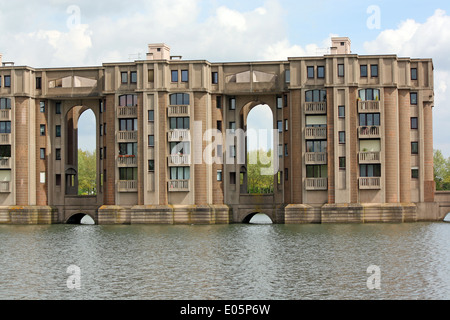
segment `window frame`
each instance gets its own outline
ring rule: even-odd
[[[411,117],[411,129],[414,130],[418,130],[419,125],[418,121],[418,117]]]
[[[414,155],[418,155],[419,153],[419,142],[417,141],[412,141],[411,144],[411,154]]]
[[[314,79],[315,77],[315,67],[313,66],[307,66],[307,78],[310,79]]]
[[[363,78],[367,78],[368,76],[368,65],[360,65],[360,77]]]
[[[378,64],[374,64],[372,65],[371,63],[370,68],[371,78],[378,78],[379,76],[379,68]]]
[[[343,64],[339,64],[337,65],[338,67],[338,77],[342,78],[345,77],[345,65]]]
[[[417,68],[411,68],[411,80],[418,80],[418,72]],[[414,73],[413,71],[414,69]]]
[[[179,81],[179,74],[178,70],[171,70],[171,83],[178,83]]]
[[[128,72],[126,72],[122,71],[121,74],[121,84],[128,84]]]
[[[320,79],[325,79],[325,66],[317,66],[317,78]]]

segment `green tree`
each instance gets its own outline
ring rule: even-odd
[[[96,166],[96,152],[94,152],[79,150],[78,153],[78,173],[79,195],[95,195],[97,191],[96,188],[97,187],[96,182],[97,173]]]
[[[445,158],[440,150],[434,150],[434,179],[436,183],[436,190],[450,190],[450,158],[446,159]]]
[[[273,193],[274,189],[274,180],[273,169],[272,150],[267,151],[259,150],[255,150],[248,153],[247,177],[248,187],[248,192],[251,194],[268,194]]]

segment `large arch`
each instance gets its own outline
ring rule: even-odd
[[[71,216],[66,220],[65,224],[79,225],[82,224],[96,224],[95,218],[90,215],[91,214],[83,213],[78,213]],[[85,218],[88,217],[88,219]],[[88,222],[83,222],[86,221]]]
[[[254,212],[246,216],[242,222],[244,224],[273,224],[274,222],[273,218],[269,217],[271,216],[263,212]],[[260,215],[261,215],[265,217],[266,217],[263,222],[262,220],[264,219],[261,219],[262,222],[254,222],[254,218]]]

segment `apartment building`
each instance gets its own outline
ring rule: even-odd
[[[254,213],[264,212],[276,223],[383,222],[402,222],[440,219],[439,207],[434,198],[432,109],[434,105],[433,60],[404,58],[393,55],[360,56],[352,53],[349,38],[333,38],[329,54],[313,57],[294,57],[283,61],[261,62],[215,63],[204,60],[185,60],[178,56],[172,56],[166,44],[150,44],[146,60],[123,63],[106,63],[99,67],[37,69],[0,61],[0,223],[77,223],[83,215],[90,215],[98,224],[179,223],[222,224],[248,222]],[[246,132],[248,115],[257,105],[269,105],[273,115],[273,129],[277,132],[274,151],[278,169],[273,175],[274,193],[257,195],[247,193],[247,159],[242,137],[227,139],[226,132]],[[92,110],[96,119],[97,181],[96,196],[78,197],[78,119],[85,110]]]

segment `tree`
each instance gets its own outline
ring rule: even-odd
[[[261,150],[255,150],[248,153],[247,177],[248,187],[248,192],[251,194],[268,194],[273,193],[274,187],[274,175],[269,173],[273,173],[273,169],[272,150],[267,151]],[[271,163],[265,164],[266,160],[270,160]],[[262,155],[267,159],[262,159]]]
[[[94,152],[79,150],[78,153],[78,173],[79,195],[95,195],[97,191],[96,188],[96,179],[97,175],[96,164],[96,152]]]
[[[434,150],[434,179],[436,183],[436,190],[450,190],[450,158],[445,159],[441,151],[439,150]]]

